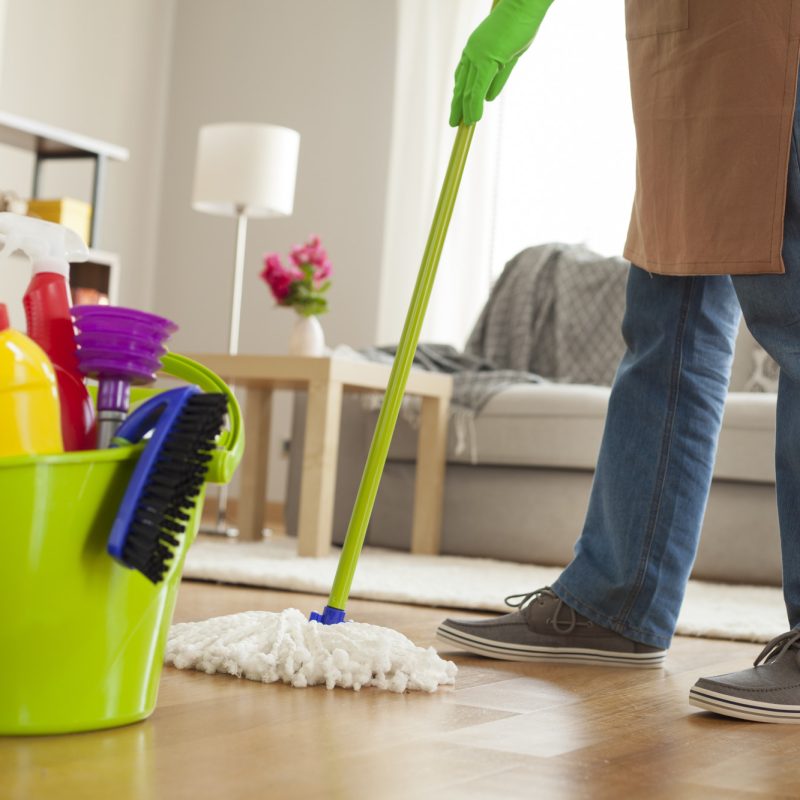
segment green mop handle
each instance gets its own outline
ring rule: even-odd
[[[329,599],[329,607],[345,610],[357,563],[364,541],[402,401],[432,289],[474,130],[474,125],[467,126],[461,123],[457,132],[450,159],[396,354],[349,524]]]

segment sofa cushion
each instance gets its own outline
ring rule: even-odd
[[[467,446],[459,453],[455,452],[458,439],[455,423],[451,418],[448,442],[448,461],[452,463],[475,463],[487,466],[528,466],[594,470],[602,436],[610,389],[599,386],[549,383],[515,385],[495,395],[473,422],[473,431],[466,431]],[[732,392],[728,395],[714,474],[716,478],[774,483],[775,394],[766,393]],[[391,460],[410,461],[416,458],[417,433],[405,419],[400,418],[389,454]],[[369,415],[368,426],[374,427],[375,415]]]
[[[776,402],[778,396],[774,393],[730,392],[727,398],[715,467],[714,476],[720,479],[775,483],[775,465],[774,461]]]

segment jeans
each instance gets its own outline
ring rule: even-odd
[[[800,628],[800,160],[800,104],[794,122],[784,226],[784,274],[700,276],[666,276],[651,274],[631,264],[622,331],[627,348],[615,376],[585,524],[572,561],[551,588],[562,600],[597,624],[647,645],[666,648],[670,644],[696,552],[708,496],[733,357],[734,345],[741,314],[754,337],[780,366],[776,427],[776,490],[781,541],[784,596],[791,628]]]

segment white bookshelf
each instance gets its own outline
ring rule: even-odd
[[[107,162],[112,161],[127,162],[130,153],[126,148],[0,110],[0,144],[28,151],[34,155],[31,197],[38,198],[42,164],[55,160],[87,160],[93,168],[92,195],[91,201],[92,215],[89,242],[89,261],[72,264],[73,284],[97,289],[107,294],[111,303],[118,303],[120,260],[118,254],[94,248],[102,218],[102,203]],[[14,277],[1,276],[4,290],[10,289],[11,298],[6,296],[5,301],[13,301],[17,286],[22,282],[22,270],[16,268]],[[24,278],[25,286],[30,276],[26,274]],[[14,323],[15,312],[9,308]]]

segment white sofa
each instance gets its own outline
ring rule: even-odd
[[[470,463],[469,454],[454,455],[454,434],[451,426],[444,503],[441,552],[553,565],[566,565],[582,528],[610,392],[608,387],[560,384],[516,385],[493,397],[476,420],[477,463]],[[753,368],[752,339],[743,324],[739,336],[714,475],[694,576],[706,580],[780,585],[780,554],[774,480],[775,394],[742,391]],[[372,545],[408,549],[410,539],[416,433],[401,417],[393,441],[366,541]],[[377,415],[364,410],[362,402],[355,396],[344,401],[335,508],[335,542],[343,539]],[[304,396],[296,396],[286,503],[287,532],[296,532],[298,495],[303,442]]]

